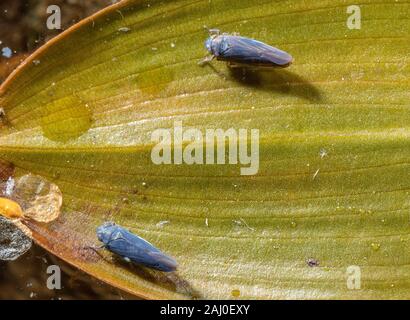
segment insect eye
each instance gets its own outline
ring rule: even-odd
[[[213,39],[209,38],[205,41],[205,48],[209,51],[211,52],[211,44],[212,40]]]

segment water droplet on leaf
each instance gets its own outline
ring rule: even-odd
[[[54,141],[64,142],[78,137],[87,132],[90,127],[92,122],[91,117],[91,111],[87,104],[83,102],[78,98],[73,96],[70,96],[51,103],[44,108],[42,108],[41,123],[40,122],[44,136]]]
[[[379,250],[381,245],[379,244],[381,243],[371,243],[371,246],[374,251],[378,251]]]
[[[49,222],[54,220],[59,216],[62,203],[62,195],[57,185],[56,185],[41,177],[36,175],[29,174],[17,179],[15,190],[12,197],[20,204],[24,212],[24,216],[40,222]]]
[[[234,289],[231,291],[231,295],[236,298],[240,297],[240,290],[238,289]]]

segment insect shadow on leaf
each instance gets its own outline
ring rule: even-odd
[[[165,273],[160,271],[145,267],[126,260],[119,256],[114,254],[111,261],[132,273],[141,278],[164,288],[187,296],[193,299],[201,299],[202,295],[199,291],[192,287],[190,283],[184,279],[180,277],[176,271],[170,272]]]
[[[273,92],[300,97],[300,98],[314,102],[322,102],[322,97],[319,89],[302,77],[284,69],[264,68],[258,68],[241,66],[239,67],[229,67],[229,78],[245,86],[268,92]]]
[[[100,256],[104,260],[109,263],[113,263],[133,274],[145,280],[160,286],[163,288],[185,295],[192,299],[202,299],[202,294],[191,286],[189,282],[179,276],[175,271],[166,273],[139,265],[136,264],[115,254],[109,253],[104,253],[99,250],[105,246],[95,247],[91,247],[91,246],[86,249],[90,249]]]

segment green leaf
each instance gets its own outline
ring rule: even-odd
[[[1,87],[0,103],[6,114],[0,133],[0,157],[15,164],[17,176],[29,172],[45,177],[58,185],[63,193],[63,211],[58,220],[49,224],[29,223],[36,241],[53,253],[102,280],[142,297],[153,298],[301,298],[305,299],[320,298],[410,298],[409,205],[410,175],[409,2],[361,0],[361,30],[347,29],[347,2],[340,0],[301,1],[209,0],[151,1],[123,1],[84,20],[51,41],[26,60]],[[240,176],[241,165],[155,165],[151,160],[151,133],[157,128],[172,128],[175,121],[182,121],[183,128],[212,129],[260,129],[260,165],[255,176]],[[208,35],[203,25],[264,41],[292,54],[296,62],[288,69],[256,70],[231,69],[223,62],[214,60],[209,67],[197,65],[206,54],[203,44]],[[151,242],[179,262],[178,273],[170,275],[121,263],[104,250],[99,255],[86,247],[98,244],[95,228],[106,220],[113,220]],[[359,266],[361,273],[361,290],[349,290],[348,285],[348,266]]]

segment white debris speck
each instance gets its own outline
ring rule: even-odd
[[[7,58],[10,58],[11,57],[13,53],[11,49],[9,47],[5,47],[3,48],[2,49],[2,55]]]
[[[121,11],[120,10],[116,10],[116,12],[118,12],[121,16],[123,20],[124,18],[124,17]],[[112,1],[114,3],[117,1]]]
[[[328,155],[328,154],[326,150],[322,148],[322,150],[321,148],[319,154],[322,159]]]
[[[320,170],[321,169],[317,169],[313,176],[313,180],[316,178]]]
[[[238,219],[240,220],[233,220],[234,223],[239,226],[244,226],[250,230],[253,231],[255,231],[255,229],[249,226],[243,218]]]
[[[173,42],[169,45],[173,48],[175,48],[176,44],[175,46],[175,42],[174,44]]]
[[[355,71],[351,72],[351,76],[350,74],[352,80],[359,80],[364,77],[365,72],[361,70],[357,71]]]
[[[6,183],[5,194],[7,196],[11,196],[13,192],[15,185],[15,180],[11,177],[9,177]]]
[[[209,227],[208,218],[206,218],[205,220],[205,224],[208,228]]]
[[[156,224],[156,226],[161,228],[170,223],[170,221],[164,220],[165,221],[161,221]]]
[[[42,62],[40,60],[36,59],[37,60],[33,60],[33,64],[36,65],[38,65]]]
[[[157,51],[159,49],[155,47],[152,47],[151,50],[153,51]]]
[[[131,29],[127,27],[122,27],[117,30],[120,32],[125,32],[123,33],[130,31]]]

